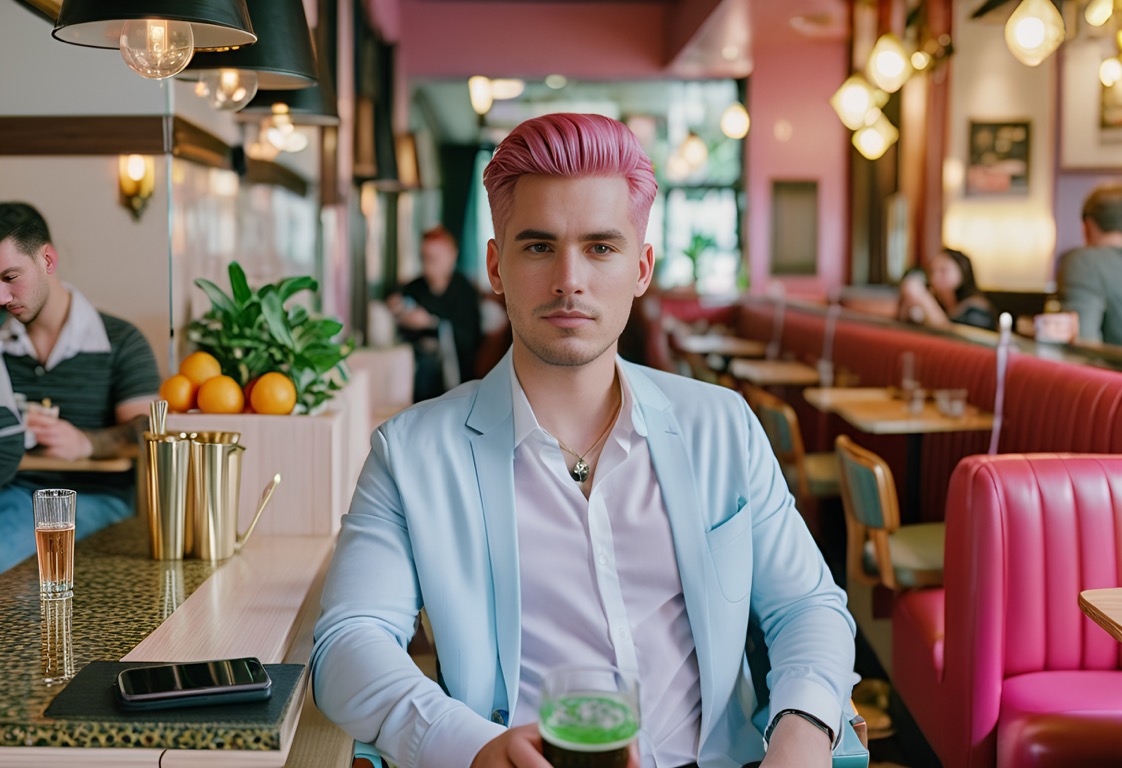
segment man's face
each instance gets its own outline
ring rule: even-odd
[[[488,243],[487,264],[490,282],[496,293],[504,294],[517,349],[520,345],[545,364],[557,366],[583,366],[613,350],[626,323],[634,297],[644,294],[651,280],[654,259],[651,246],[643,244],[630,218],[629,186],[622,177],[578,177],[522,176],[516,183],[511,214],[502,233]]]
[[[20,251],[11,237],[0,242],[0,305],[19,321],[27,325],[36,318],[46,302],[49,290],[48,277],[48,260],[45,253],[51,247],[45,244],[33,257]]]
[[[454,271],[457,255],[456,248],[449,242],[442,238],[431,238],[422,242],[421,250],[422,262],[422,273],[428,282],[445,283]]]

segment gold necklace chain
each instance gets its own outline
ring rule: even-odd
[[[571,478],[578,483],[583,483],[591,476],[591,465],[583,458],[596,449],[609,433],[617,418],[622,405],[622,394],[612,416],[608,421],[606,426],[594,443],[583,454],[579,454],[566,446],[558,437],[557,440],[559,447],[577,458],[577,462],[569,472]]]

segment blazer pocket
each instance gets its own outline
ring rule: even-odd
[[[737,602],[747,597],[751,587],[752,557],[750,538],[752,522],[750,512],[745,502],[732,517],[706,533],[706,539],[722,593],[728,601]]]

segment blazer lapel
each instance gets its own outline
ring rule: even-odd
[[[513,471],[513,417],[509,353],[482,381],[466,423],[476,434],[471,439],[473,457],[485,525],[495,605],[495,627],[508,716],[514,710],[519,678],[521,629],[520,610],[520,587]]]

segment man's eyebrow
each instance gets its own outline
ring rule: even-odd
[[[532,229],[528,229],[520,231],[514,238],[515,241],[538,240],[557,240],[557,235],[548,231]]]
[[[582,241],[605,241],[626,242],[627,238],[622,231],[614,229],[610,229],[605,231],[588,233],[582,236]]]

